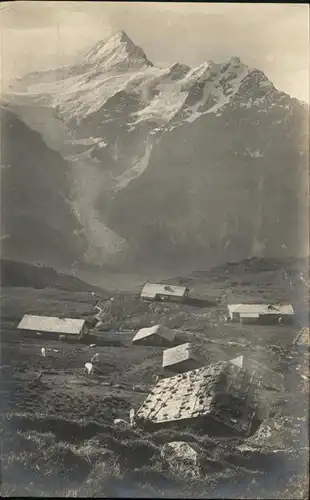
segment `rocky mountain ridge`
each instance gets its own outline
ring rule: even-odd
[[[251,257],[287,257],[307,254],[308,202],[309,198],[308,145],[308,106],[278,90],[260,70],[249,68],[235,56],[223,65],[208,61],[195,68],[177,63],[165,68],[155,66],[123,31],[95,46],[77,65],[48,72],[34,73],[12,84],[11,93],[4,98],[29,127],[40,131],[45,142],[63,156],[69,165],[72,203],[88,243],[83,259],[94,264],[111,261],[133,266],[198,266]]]

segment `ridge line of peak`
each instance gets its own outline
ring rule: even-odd
[[[124,52],[124,47],[129,57],[132,56],[136,59],[144,60],[148,66],[153,66],[153,63],[149,60],[144,51],[141,47],[135,44],[125,31],[121,30],[113,33],[104,39],[99,41],[85,54],[85,58],[91,61],[97,57],[104,56],[111,57],[111,52]]]

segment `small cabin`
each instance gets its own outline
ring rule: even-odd
[[[204,364],[201,355],[197,352],[197,348],[191,343],[185,343],[174,347],[167,349],[163,351],[163,358],[162,367],[166,370],[174,372],[181,373],[185,372],[199,368]]]
[[[268,324],[292,323],[294,316],[294,310],[292,305],[276,304],[278,305],[268,304],[232,304],[228,306],[228,319],[234,322],[239,322],[245,324],[253,324],[257,323]]]
[[[261,379],[230,362],[218,362],[218,363],[159,380],[135,414],[135,425],[153,428],[164,426],[180,426],[181,430],[190,425],[194,425],[207,430],[208,434],[223,435],[239,434],[249,435],[252,429],[252,424],[260,405]]]
[[[132,343],[136,345],[155,346],[168,346],[173,345],[176,337],[176,332],[162,325],[156,325],[154,326],[140,329],[136,334],[132,340]]]
[[[63,318],[32,315],[25,314],[17,327],[19,330],[23,330],[27,335],[41,336],[45,338],[55,339],[63,338],[67,340],[79,340],[88,333],[88,327],[86,321],[83,319]]]
[[[148,301],[161,301],[184,302],[188,298],[190,289],[187,287],[171,285],[155,284],[148,282],[143,286],[141,293],[141,299]]]

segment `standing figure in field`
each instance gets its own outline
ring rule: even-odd
[[[90,362],[92,363],[100,361],[99,360],[99,354],[97,353],[95,354],[91,357],[91,358]]]

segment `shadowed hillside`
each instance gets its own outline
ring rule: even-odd
[[[1,253],[4,257],[59,266],[68,266],[75,260],[80,259],[85,248],[80,225],[76,216],[71,207],[69,167],[59,153],[47,147],[40,134],[32,130],[6,107],[0,107],[1,137],[1,232],[7,236],[1,242]]]
[[[34,265],[5,259],[0,260],[1,269],[0,273],[1,285],[3,287],[17,287],[42,288],[51,288],[55,289],[77,291],[102,291],[101,289],[90,284],[84,282],[74,276],[70,276],[62,273],[59,273],[53,269],[48,267],[38,265]]]

